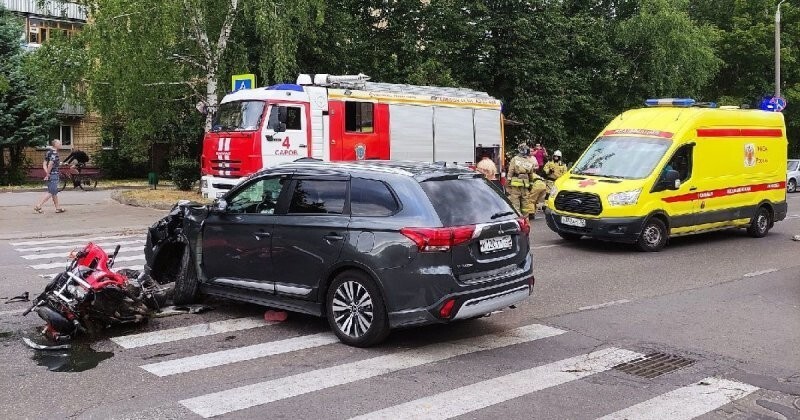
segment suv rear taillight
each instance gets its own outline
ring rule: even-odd
[[[518,226],[519,224],[520,229],[526,236],[529,235],[531,227],[530,224],[529,220],[527,218],[523,217],[524,218],[518,218],[517,220]]]
[[[400,230],[402,234],[414,242],[418,247],[419,251],[424,252],[442,252],[449,251],[452,247],[466,242],[472,239],[475,229],[474,225],[467,226],[440,228],[404,228]]]

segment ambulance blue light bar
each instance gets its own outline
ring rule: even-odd
[[[649,107],[690,107],[696,104],[696,100],[689,98],[662,98],[658,99],[647,99],[644,104]]]

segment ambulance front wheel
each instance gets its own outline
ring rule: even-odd
[[[664,248],[667,242],[668,236],[666,225],[659,217],[651,217],[644,225],[637,243],[638,248],[642,251],[647,252],[657,252]]]
[[[758,238],[766,236],[772,225],[772,217],[771,212],[767,208],[763,206],[759,208],[754,216],[748,229],[748,234],[753,237]]]

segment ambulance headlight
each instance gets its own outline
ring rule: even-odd
[[[553,184],[550,189],[549,193],[550,197],[556,197],[557,193],[558,193],[558,189],[555,184]]]
[[[608,195],[608,201],[611,206],[618,206],[635,205],[637,202],[639,197],[642,190],[637,188],[637,190],[615,193]]]

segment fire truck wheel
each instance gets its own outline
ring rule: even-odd
[[[183,253],[180,264],[180,268],[175,280],[173,295],[173,300],[174,304],[179,305],[194,303],[197,299],[198,291],[198,281],[193,260],[188,244]]]

